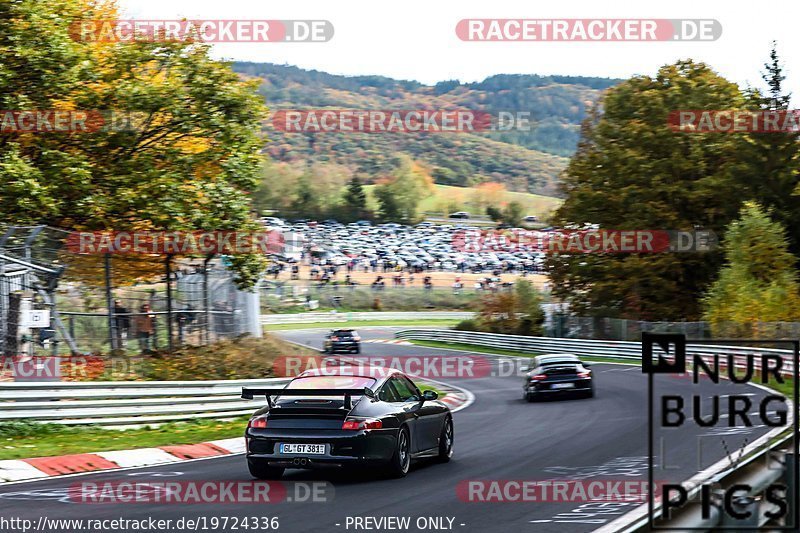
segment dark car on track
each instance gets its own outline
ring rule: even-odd
[[[523,398],[531,402],[539,398],[557,396],[568,394],[578,394],[588,397],[593,397],[595,393],[593,375],[588,363],[582,362],[577,356],[565,354],[534,356],[531,365],[524,375]]]
[[[258,479],[278,479],[286,468],[316,469],[376,465],[394,478],[407,475],[412,459],[435,458],[442,462],[448,462],[453,452],[454,431],[452,416],[448,406],[437,399],[437,392],[429,390],[423,392],[404,374],[393,369],[374,367],[357,369],[360,375],[352,375],[355,367],[344,367],[309,370],[294,378],[285,388],[265,389],[243,388],[242,397],[249,399],[259,396],[267,396],[267,405],[256,411],[248,423],[245,433],[247,462],[250,473]]]
[[[323,344],[323,352],[332,354],[338,351],[345,351],[349,352],[360,353],[360,344],[361,338],[355,330],[351,329],[339,329],[331,330],[325,337]]]

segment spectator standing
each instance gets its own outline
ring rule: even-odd
[[[140,308],[140,313],[134,317],[134,323],[141,353],[147,353],[151,351],[151,346],[152,338],[155,332],[155,315],[151,313],[151,310],[149,304],[143,304]]]

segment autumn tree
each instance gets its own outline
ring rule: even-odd
[[[70,230],[255,230],[259,227],[252,218],[248,194],[257,185],[262,157],[259,152],[264,142],[257,133],[268,112],[253,83],[242,81],[227,64],[211,59],[208,45],[182,40],[159,42],[96,42],[74,38],[71,29],[84,22],[119,19],[114,3],[94,0],[30,0],[23,2],[0,2],[0,110],[79,110],[130,113],[133,120],[127,129],[106,128],[92,132],[0,132],[0,217],[15,224],[46,224]],[[266,263],[261,255],[241,256],[234,261],[240,285],[251,286]],[[152,270],[138,268],[125,274],[128,281],[162,271],[158,261]]]
[[[662,67],[654,76],[636,76],[608,90],[602,101],[602,111],[594,109],[583,124],[581,142],[562,179],[566,200],[553,216],[553,223],[562,226],[583,227],[590,223],[606,229],[644,229],[689,230],[704,228],[722,235],[746,198],[731,176],[732,163],[737,157],[737,146],[733,136],[714,136],[676,132],[669,127],[667,117],[671,111],[685,109],[741,109],[749,105],[738,86],[720,76],[705,64],[686,60]],[[554,295],[570,302],[573,311],[582,314],[655,320],[696,319],[702,314],[700,298],[716,275],[722,259],[719,252],[704,253],[608,254],[549,255],[548,259]]]

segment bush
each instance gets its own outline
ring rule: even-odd
[[[480,331],[478,322],[474,319],[464,319],[454,326],[454,329],[460,331]]]

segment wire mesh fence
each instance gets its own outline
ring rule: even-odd
[[[256,317],[252,317],[247,293],[238,290],[233,281],[233,276],[220,260],[152,256],[75,254],[65,246],[70,232],[41,226],[0,226],[0,354],[10,356],[21,354],[50,355],[73,353],[144,353],[172,348],[184,344],[200,345],[246,333]],[[32,316],[40,322],[31,325]]]

